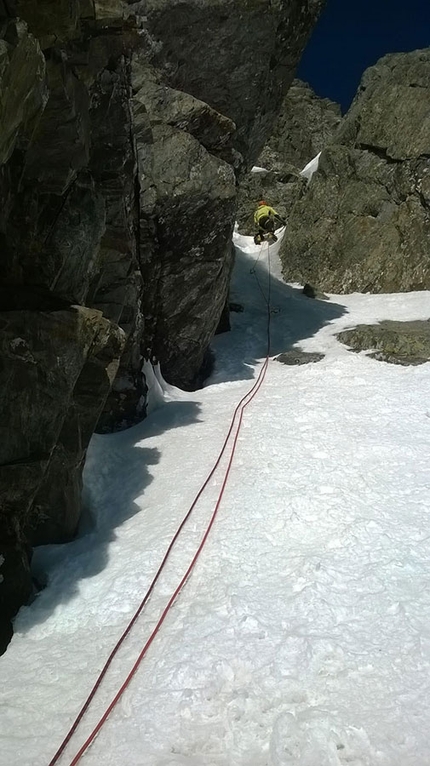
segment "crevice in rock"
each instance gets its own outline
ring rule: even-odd
[[[405,160],[391,157],[388,153],[387,150],[381,147],[372,146],[372,145],[364,143],[358,143],[356,147],[364,151],[367,151],[385,160],[389,164],[401,164]]]
[[[34,453],[26,457],[20,458],[12,461],[8,461],[4,463],[0,463],[0,468],[16,466],[22,466],[26,465],[42,463],[44,461],[48,461],[50,457],[50,453]]]
[[[70,308],[72,303],[43,287],[39,287],[32,285],[4,285],[0,287],[0,312],[21,311],[48,312],[66,310]]]

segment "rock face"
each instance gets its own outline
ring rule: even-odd
[[[145,338],[149,351],[160,361],[167,378],[183,388],[192,387],[210,340],[214,333],[226,300],[232,261],[231,234],[234,218],[236,187],[233,167],[218,155],[227,153],[235,127],[233,123],[206,104],[189,95],[161,84],[155,72],[148,67],[143,56],[135,56],[132,63],[133,110],[138,162],[139,196],[140,266],[146,288],[143,299],[146,322]]]
[[[257,203],[261,198],[266,200],[286,219],[294,205],[302,196],[306,188],[306,180],[300,176],[300,172],[309,161],[330,141],[340,122],[341,117],[340,106],[328,99],[319,98],[307,84],[299,80],[295,80],[283,101],[280,114],[273,128],[269,140],[255,163],[266,172],[249,173],[241,179],[238,194],[238,209],[237,218],[240,232],[247,235],[254,233],[253,214]]]
[[[222,114],[233,120],[237,128],[234,138],[234,148],[243,155],[246,164],[256,159],[269,135],[283,98],[294,77],[294,71],[308,36],[323,4],[320,0],[225,0],[184,2],[179,0],[146,0],[140,3],[134,3],[132,8],[141,8],[145,15],[145,26],[152,38],[155,65],[160,69],[169,85],[204,101]]]
[[[301,170],[306,164],[329,144],[341,120],[341,109],[339,105],[327,98],[319,98],[307,83],[296,78],[284,99],[281,110],[270,137],[259,158],[258,164],[272,170],[281,169],[288,163]]]
[[[141,0],[0,0],[0,371],[3,438],[0,447],[0,650],[10,637],[10,619],[31,592],[30,559],[31,545],[68,540],[75,534],[80,514],[81,474],[88,442],[94,429],[108,431],[134,423],[145,415],[147,386],[142,371],[143,358],[157,357],[168,380],[188,388],[198,385],[210,341],[226,304],[232,260],[231,235],[235,211],[237,175],[253,162],[265,141],[323,0],[256,0]]]
[[[344,343],[352,347],[356,351],[373,349],[372,357],[379,360],[402,365],[418,365],[430,361],[430,320],[426,321],[416,321],[404,322],[384,321],[376,325],[361,325],[338,334],[337,337]]]
[[[318,172],[313,176],[306,193],[293,207],[281,255],[287,279],[310,283],[332,292],[389,292],[430,289],[430,49],[386,56],[365,73],[353,104],[341,124],[331,144],[322,152]]]
[[[67,540],[74,534],[79,518],[82,467],[86,448],[115,374],[124,342],[123,333],[94,309],[70,306],[66,309],[31,310],[23,308],[0,312],[0,405],[2,424],[2,437],[0,451],[0,493],[2,500],[0,519],[1,558],[4,562],[0,574],[0,605],[2,629],[6,628],[18,605],[28,598],[32,589],[29,565],[30,544]],[[5,642],[1,634],[0,646]]]

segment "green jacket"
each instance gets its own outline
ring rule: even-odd
[[[270,206],[264,205],[258,207],[254,214],[254,222],[258,225],[262,217],[266,217],[277,218],[278,220],[282,220],[277,212]]]

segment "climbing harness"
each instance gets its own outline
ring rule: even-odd
[[[213,467],[200,488],[170,543],[155,575],[144,597],[120,638],[111,652],[96,680],[87,698],[62,743],[49,763],[49,766],[57,764],[77,729],[96,694],[115,656],[141,614],[151,595],[173,549],[180,535],[198,502],[215,473],[231,441],[231,450],[224,476],[213,511],[197,549],[185,573],[170,598],[149,637],[124,681],[94,728],[68,766],[76,766],[96,737],[128,686],[159,631],[174,603],[189,577],[203,549],[218,513],[230,473],[242,424],[244,411],[254,398],[262,385],[268,368],[270,349],[270,328],[272,311],[270,307],[271,282],[270,263],[270,248],[267,242],[268,268],[268,287],[266,296],[255,272],[254,274],[267,306],[267,352],[255,382],[239,402],[234,410],[226,437]]]

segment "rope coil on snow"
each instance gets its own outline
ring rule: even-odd
[[[216,471],[224,455],[237,420],[231,451],[224,477],[216,503],[210,519],[199,545],[184,575],[169,600],[158,621],[126,678],[102,716],[68,766],[76,766],[98,734],[135,674],[161,627],[177,597],[184,586],[194,567],[206,542],[215,520],[221,503],[230,473],[245,409],[257,394],[264,380],[269,362],[270,348],[270,335],[271,311],[270,306],[271,284],[270,253],[269,243],[267,243],[268,263],[268,297],[265,296],[256,274],[256,279],[267,305],[267,353],[254,384],[241,399],[235,408],[225,440],[213,467],[195,497],[190,507],[178,528],[167,549],[159,567],[142,601],[116,644],[111,652],[89,694],[66,736],[48,765],[55,766],[72,738],[90,705],[120,647],[130,632],[144,608],[165,566],[173,548],[199,500]]]

